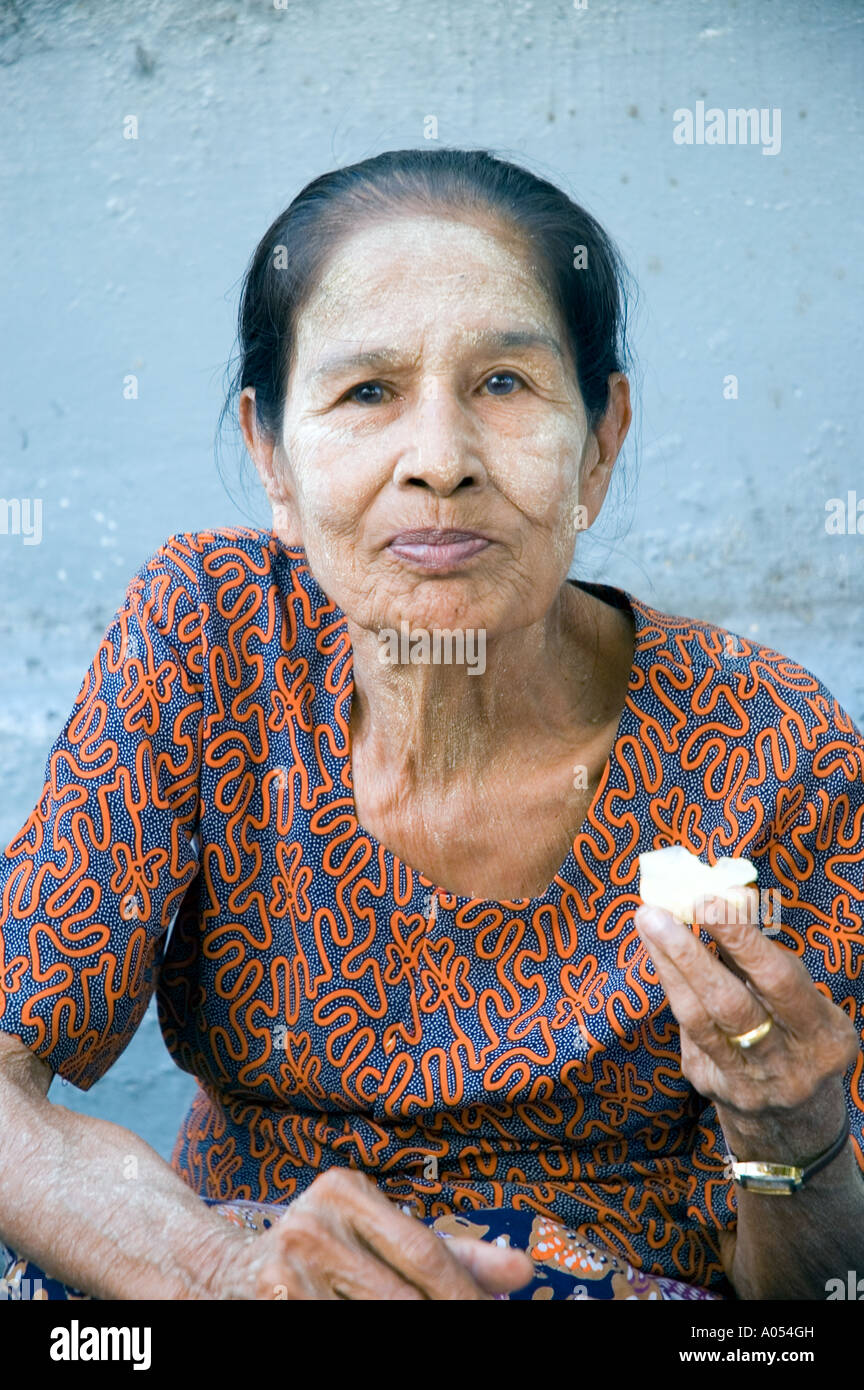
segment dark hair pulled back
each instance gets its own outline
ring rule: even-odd
[[[528,247],[541,284],[564,324],[590,428],[602,418],[608,406],[608,376],[628,369],[630,360],[626,339],[628,273],[617,248],[598,222],[556,185],[522,167],[481,149],[433,147],[388,151],[312,179],[271,223],[255,250],[242,285],[238,318],[238,346],[219,423],[219,432],[245,386],[255,387],[257,427],[268,437],[279,438],[300,313],[319,282],[326,265],[342,241],[361,228],[403,213],[422,212],[480,222],[496,221]]]

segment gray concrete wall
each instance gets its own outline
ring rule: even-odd
[[[656,606],[720,623],[787,652],[816,671],[860,724],[864,724],[864,535],[826,533],[826,501],[864,488],[857,420],[861,396],[861,82],[864,12],[857,0],[700,1],[522,0],[495,6],[472,0],[297,0],[224,3],[8,0],[0,4],[3,244],[0,497],[42,499],[42,543],[0,533],[0,842],[18,830],[37,799],[46,751],[67,715],[84,671],[134,569],[173,531],[269,519],[262,493],[243,494],[238,463],[227,460],[236,506],[214,470],[213,439],[242,269],[267,224],[311,176],[388,148],[423,144],[425,118],[436,116],[440,143],[487,146],[565,184],[616,236],[642,287],[634,331],[641,416],[597,535],[583,537],[578,573],[620,584]],[[88,1095],[54,1083],[53,1098],[131,1126],[167,1155],[193,1082],[169,1063],[151,1014],[124,1056]],[[763,155],[762,145],[676,144],[674,112],[705,107],[781,110],[780,151]],[[126,374],[139,377],[138,400],[123,399]],[[138,140],[122,138],[127,116],[138,117]],[[738,377],[738,399],[723,398],[727,376]]]

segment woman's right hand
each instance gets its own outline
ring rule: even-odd
[[[333,1167],[321,1173],[303,1193],[286,1207],[284,1215],[268,1230],[234,1248],[234,1256],[223,1270],[216,1298],[312,1300],[491,1300],[492,1294],[514,1291],[532,1280],[534,1264],[526,1252],[471,1238],[442,1238],[416,1218],[402,1212],[365,1174],[353,1169]]]

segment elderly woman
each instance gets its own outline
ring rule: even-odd
[[[482,151],[393,151],[312,181],[265,233],[246,276],[240,311],[239,422],[273,508],[273,526],[173,535],[133,579],[49,756],[41,798],[2,858],[1,1226],[9,1281],[40,1271],[52,1293],[109,1298],[825,1298],[827,1281],[863,1267],[864,736],[815,675],[789,658],[700,620],[668,614],[613,586],[568,580],[579,532],[597,518],[629,423],[621,262],[601,227],[558,188]],[[126,1047],[156,988],[167,1049],[200,1083],[169,1166],[131,1132],[47,1102],[52,1074],[86,1090]],[[703,861],[748,856],[780,913],[762,922],[755,887],[735,912],[701,897],[693,921],[639,903],[639,855],[678,844]]]

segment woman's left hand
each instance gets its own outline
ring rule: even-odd
[[[634,918],[679,1024],[683,1073],[699,1093],[714,1102],[727,1140],[740,1159],[750,1156],[741,1149],[752,1148],[754,1157],[795,1163],[829,1145],[842,1122],[844,1095],[838,1079],[857,1058],[861,1047],[856,1028],[845,1012],[817,989],[801,959],[765,934],[759,925],[757,889],[735,889],[742,906],[738,911],[723,898],[700,899],[695,918],[710,933],[723,957],[714,954],[692,929],[661,908],[640,906]],[[730,1040],[769,1020],[772,1027],[747,1049]]]

